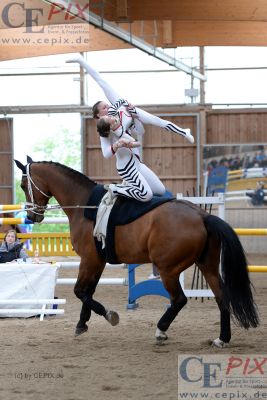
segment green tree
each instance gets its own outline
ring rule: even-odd
[[[81,171],[81,138],[79,132],[71,132],[67,129],[62,127],[60,131],[38,143],[34,147],[34,153],[44,158],[41,160],[50,161],[50,160],[64,164],[72,168]]]

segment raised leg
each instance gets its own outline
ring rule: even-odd
[[[103,270],[103,267],[99,273],[92,276],[84,276],[81,269],[80,270],[76,285],[75,284],[74,291],[75,295],[83,302],[82,306],[79,320],[76,327],[75,334],[76,336],[81,334],[87,331],[88,329],[86,322],[88,322],[91,316],[91,311],[93,311],[97,314],[103,316],[110,324],[114,326],[119,323],[119,318],[118,314],[114,311],[109,310],[97,301],[93,299],[93,295]]]
[[[167,276],[161,276],[164,285],[170,295],[171,303],[170,307],[166,311],[158,322],[155,336],[158,344],[161,344],[164,340],[168,339],[166,332],[171,324],[178,314],[181,309],[186,305],[187,299],[181,287],[179,280],[179,276],[175,275],[177,276],[171,277],[172,276],[165,277]]]
[[[86,323],[90,319],[92,310],[96,312],[99,315],[105,315],[106,311],[105,307],[100,303],[92,299],[92,297],[95,291],[96,285],[97,287],[98,280],[94,280],[90,282],[87,282],[86,287],[84,280],[78,278],[77,282],[74,288],[74,292],[77,297],[82,301],[82,306],[80,316],[80,318],[76,327],[75,335],[79,335],[87,331],[88,327]]]
[[[87,63],[86,63],[84,59],[80,57],[76,58],[67,60],[67,63],[79,63],[86,71],[95,81],[103,91],[105,95],[109,102],[114,103],[120,99],[122,99],[122,98],[108,82],[104,80],[102,76],[91,66]]]
[[[136,107],[136,115],[143,124],[150,124],[155,126],[160,127],[173,133],[178,134],[186,138],[190,143],[194,143],[194,139],[190,132],[190,129],[184,129],[169,121],[158,117],[145,111],[141,109]]]

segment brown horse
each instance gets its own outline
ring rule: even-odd
[[[231,339],[230,314],[234,316],[237,321],[243,328],[256,327],[259,321],[251,290],[251,286],[247,269],[247,263],[242,246],[234,230],[225,222],[216,216],[211,215],[188,201],[172,200],[161,205],[134,221],[126,225],[117,226],[115,232],[115,251],[121,263],[146,263],[151,262],[157,265],[162,281],[170,296],[170,305],[157,324],[156,337],[158,342],[167,339],[166,331],[179,312],[188,302],[179,282],[180,273],[195,263],[199,266],[215,296],[220,312],[220,336],[212,343],[221,348]],[[84,209],[77,207],[67,208],[71,206],[84,206],[96,183],[77,171],[55,162],[33,162],[29,158],[26,166],[16,160],[17,166],[23,171],[21,186],[25,193],[27,201],[34,204],[34,209],[28,212],[28,218],[39,223],[44,219],[45,206],[53,195],[68,216],[72,243],[75,251],[81,258],[78,277],[74,290],[75,294],[82,302],[80,319],[76,327],[76,336],[88,330],[86,323],[90,318],[92,310],[103,317],[114,326],[120,321],[116,311],[109,311],[101,304],[92,298],[106,262],[98,255],[93,237],[93,222],[84,218]],[[221,253],[221,277],[219,271],[220,255]]]

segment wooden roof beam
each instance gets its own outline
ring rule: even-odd
[[[154,21],[137,21],[131,24],[131,31],[133,35],[140,36],[141,26],[145,26],[145,39],[150,43],[160,47],[197,46],[267,46],[267,24],[264,22],[243,22],[219,21],[215,23],[212,21],[174,21],[172,20],[170,24],[165,21],[157,21],[157,33],[156,40],[151,38],[154,28]],[[123,23],[119,25],[124,29],[128,29],[129,24]]]
[[[104,20],[96,15],[90,12],[89,17],[89,21],[91,24],[100,28],[104,31],[124,41],[145,52],[175,68],[193,76],[195,78],[202,80],[206,80],[206,77],[195,69],[168,55],[161,50],[157,48],[153,45],[143,40],[124,29],[119,27],[119,26]]]
[[[159,47],[167,47],[172,45],[173,43],[173,25],[171,20],[163,20],[162,23],[162,27],[163,31],[162,36],[162,46]]]
[[[267,26],[266,22],[231,22],[229,21],[225,22],[219,21],[215,23],[212,21],[177,21],[173,23],[173,41],[174,47],[179,46],[267,46]],[[157,43],[157,46],[164,45],[163,41]]]
[[[163,6],[162,0],[127,0],[127,13],[128,21],[149,20],[191,20],[195,21],[204,20],[208,21],[212,20],[217,21],[267,21],[267,2],[262,0],[212,0],[167,0]],[[99,3],[103,4],[103,12],[102,16],[109,21],[114,21],[118,22],[116,11],[116,4],[118,0],[110,0],[105,2],[101,1],[96,1],[90,0],[90,10],[99,15]]]
[[[128,1],[126,0],[116,0],[116,20],[127,20],[128,18]]]

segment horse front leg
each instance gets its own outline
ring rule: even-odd
[[[97,314],[103,316],[113,327],[119,323],[119,315],[115,311],[109,310],[105,307],[99,302],[93,299],[94,292],[98,283],[104,268],[104,266],[100,268],[95,272],[96,270],[88,266],[87,268],[82,268],[83,265],[81,261],[80,269],[77,281],[74,290],[75,295],[82,301],[82,306],[79,320],[77,324],[75,332],[75,336],[80,335],[88,330],[87,322],[88,322],[91,316],[91,311],[93,311]],[[93,274],[88,272],[93,270]]]

